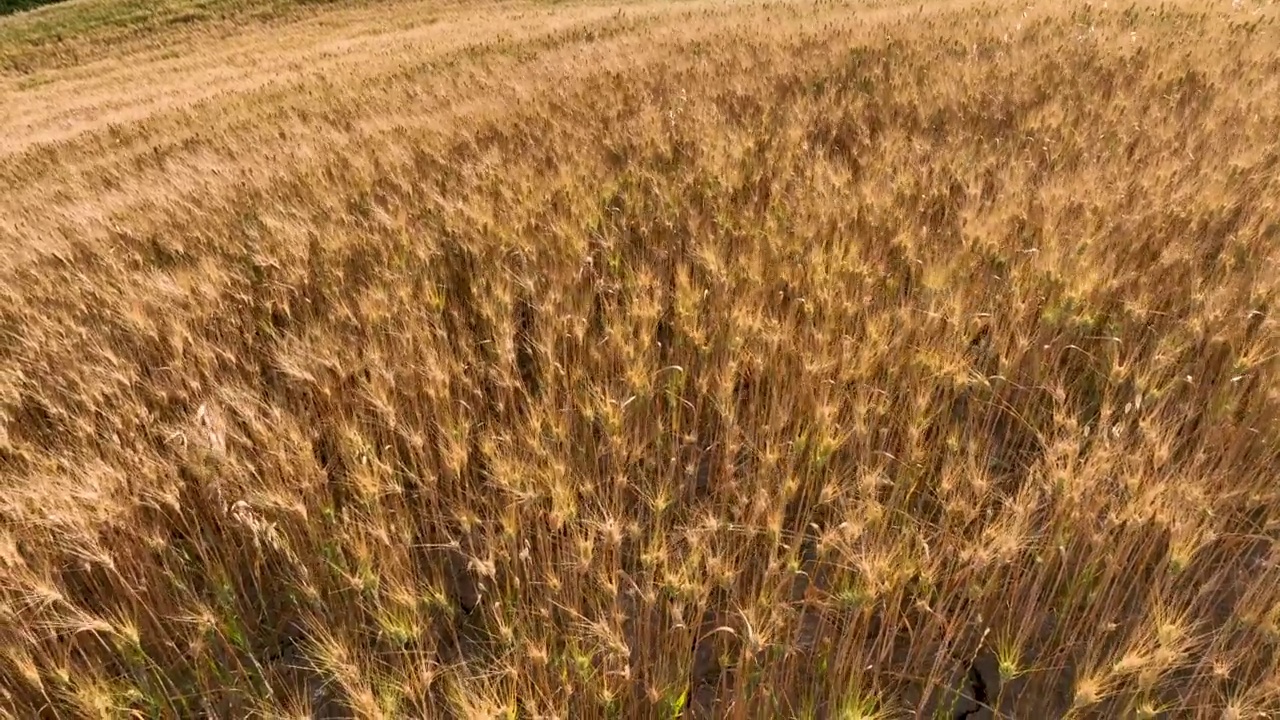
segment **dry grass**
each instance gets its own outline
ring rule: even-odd
[[[118,0],[85,0],[0,21],[0,613],[0,713],[16,717],[311,717],[1260,718],[1280,715],[1280,329],[1274,312],[1280,285],[1280,35],[1275,10],[1255,2],[1006,6],[971,3],[713,2],[302,5],[205,2],[188,22],[176,0],[137,21]]]

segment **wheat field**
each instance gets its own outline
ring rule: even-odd
[[[774,0],[501,1],[78,0],[0,19],[0,718],[800,718],[815,719],[1280,718],[1280,6],[1270,2]]]

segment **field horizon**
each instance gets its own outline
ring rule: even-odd
[[[1280,718],[1280,274],[1280,5],[1259,1],[996,3],[965,0],[559,1],[74,0],[0,18],[0,718],[801,718],[818,720],[1114,718]]]

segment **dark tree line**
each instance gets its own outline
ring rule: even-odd
[[[60,0],[0,0],[0,16],[31,9],[44,5],[52,4]]]

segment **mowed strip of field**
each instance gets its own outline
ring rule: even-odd
[[[583,68],[611,62],[620,66],[644,60],[637,37],[585,43],[589,32],[620,17],[612,7],[494,5],[461,9],[440,3],[396,3],[357,8],[307,9],[266,23],[218,24],[211,28],[164,28],[144,42],[125,43],[119,52],[97,48],[89,61],[5,75],[1,91],[3,213],[8,259],[19,249],[60,247],[66,239],[100,236],[107,229],[174,212],[195,197],[211,200],[237,184],[266,188],[286,174],[305,171],[316,159],[410,144],[409,133],[438,125],[452,114],[508,105],[518,93],[548,82],[564,82]],[[649,15],[673,15],[677,6],[654,4],[633,10],[636,24]]]

